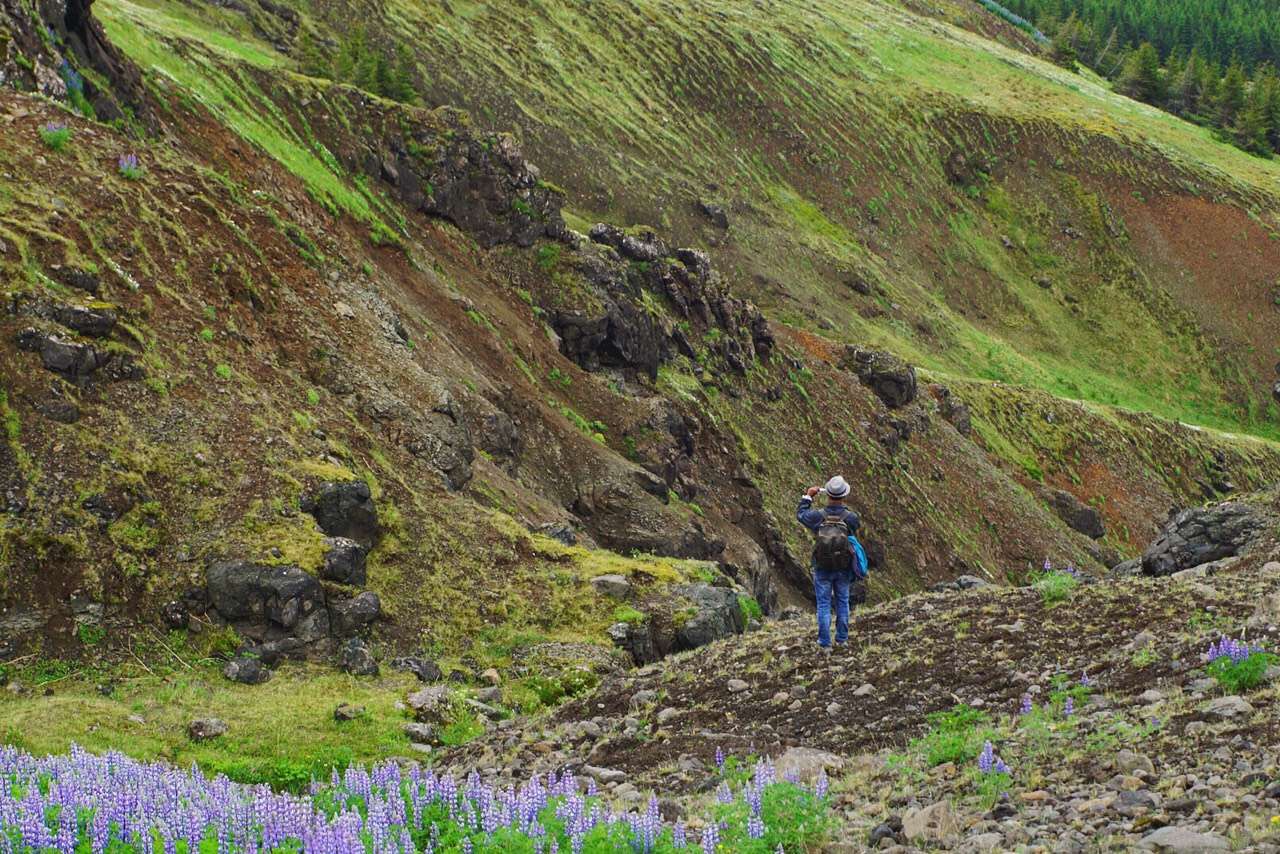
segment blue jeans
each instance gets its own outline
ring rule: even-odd
[[[848,571],[829,571],[815,568],[813,572],[817,607],[818,635],[818,644],[823,647],[831,647],[830,627],[832,600],[834,596],[836,615],[836,643],[843,644],[848,640],[849,621],[850,586],[853,574]]]

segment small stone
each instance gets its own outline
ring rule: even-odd
[[[421,723],[408,723],[403,726],[403,731],[411,743],[420,744],[432,744],[435,740],[435,727],[429,724]]]
[[[336,721],[343,722],[354,720],[365,714],[365,707],[356,705],[345,703],[338,706],[334,712],[334,717]]]
[[[1145,705],[1151,705],[1159,703],[1164,699],[1164,695],[1159,691],[1155,689],[1148,689],[1138,696],[1138,701]]]
[[[826,708],[826,711],[829,716],[834,717],[840,715],[844,708],[837,702],[832,701]]]
[[[1225,838],[1212,834],[1198,833],[1186,828],[1170,826],[1159,829],[1141,839],[1142,847],[1171,852],[1187,852],[1230,851],[1232,846]]]
[[[784,691],[780,691],[775,693],[771,699],[772,703],[781,705],[787,703],[790,699],[790,695]]]
[[[582,769],[583,773],[597,781],[600,785],[619,784],[624,782],[627,778],[626,773],[620,770],[589,765],[584,765]]]
[[[491,686],[497,686],[501,684],[501,676],[495,668],[489,668],[482,672],[480,676],[481,680],[487,683]]]
[[[1212,700],[1202,711],[1202,717],[1214,720],[1225,720],[1241,716],[1251,715],[1254,710],[1251,704],[1240,696],[1227,696]]]
[[[727,689],[730,693],[740,693],[748,690],[750,685],[742,679],[729,679],[726,685]]]
[[[853,692],[853,695],[857,697],[862,697],[872,695],[874,692],[874,686],[869,683],[864,683]]]
[[[832,775],[838,774],[845,767],[845,760],[835,754],[807,747],[791,747],[776,760],[777,775],[784,779],[791,775],[804,782],[811,783],[817,780],[822,772]]]
[[[257,656],[245,655],[236,658],[227,663],[223,669],[223,676],[232,681],[249,685],[263,684],[271,678],[272,673]]]
[[[1156,642],[1156,638],[1154,634],[1148,630],[1144,630],[1133,638],[1126,648],[1130,651],[1136,651],[1147,648]]]
[[[202,718],[191,721],[187,729],[189,738],[194,741],[207,741],[225,735],[229,730],[228,725],[222,720],[218,718]]]
[[[1127,749],[1122,749],[1115,755],[1115,767],[1123,774],[1134,774],[1139,771],[1154,773],[1154,765],[1148,757]]]
[[[376,676],[379,672],[379,667],[366,643],[361,638],[351,638],[341,647],[339,657],[339,666],[343,671],[354,675],[369,676]]]
[[[339,301],[334,303],[333,307],[335,314],[344,319],[352,319],[356,316],[354,310],[344,302]]]
[[[668,707],[660,710],[656,716],[656,720],[659,725],[664,725],[681,715],[678,709]]]
[[[630,595],[631,585],[627,578],[618,574],[606,574],[591,578],[591,584],[599,594],[616,599],[625,599]]]
[[[923,808],[909,811],[902,817],[903,833],[908,842],[918,840],[939,841],[958,832],[958,826],[948,801],[943,800]]]

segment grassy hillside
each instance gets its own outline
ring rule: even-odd
[[[549,177],[570,190],[570,205],[585,221],[600,217],[658,225],[710,246],[736,272],[736,285],[782,320],[841,338],[884,345],[935,369],[1032,385],[1060,394],[1155,411],[1169,417],[1275,436],[1278,414],[1269,394],[1276,346],[1266,329],[1274,320],[1278,168],[1213,141],[1209,132],[1113,94],[1095,80],[1074,75],[974,33],[891,2],[733,3],[538,3],[530,14],[514,16],[492,3],[336,3],[305,9],[321,33],[339,39],[338,23],[357,16],[416,46],[425,102],[465,105],[485,127],[516,128]],[[695,209],[699,199],[726,204],[732,221],[726,233],[708,224]],[[972,23],[973,9],[943,3],[943,16]],[[853,278],[872,283],[874,295],[860,298],[845,287]],[[1179,229],[1192,217],[1203,225],[1192,234]]]

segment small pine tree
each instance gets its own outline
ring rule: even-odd
[[[1245,104],[1246,98],[1245,86],[1246,80],[1243,67],[1237,59],[1231,63],[1221,83],[1216,100],[1217,120],[1220,127],[1233,128],[1237,118]]]
[[[1194,116],[1200,107],[1203,72],[1201,60],[1198,52],[1194,48],[1177,78],[1171,76],[1170,106],[1176,114],[1186,116]]]
[[[408,47],[402,43],[397,46],[394,65],[392,73],[392,92],[390,96],[401,102],[410,103],[416,101],[415,65],[412,53]]]
[[[1050,57],[1055,64],[1070,70],[1074,70],[1079,58],[1076,43],[1078,35],[1079,22],[1074,11],[1056,30],[1051,46]]]
[[[1272,150],[1268,137],[1267,104],[1266,95],[1261,86],[1254,85],[1249,93],[1230,130],[1233,141],[1239,148],[1254,154],[1270,156]]]
[[[1121,91],[1132,98],[1156,105],[1162,105],[1164,100],[1163,92],[1164,84],[1161,72],[1159,54],[1150,42],[1143,42],[1141,46],[1128,57],[1118,85]]]
[[[299,69],[303,74],[314,77],[333,77],[333,64],[310,30],[305,30],[299,40],[297,48],[297,58]]]

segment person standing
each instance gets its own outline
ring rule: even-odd
[[[830,649],[832,644],[830,623],[833,603],[835,610],[835,645],[842,646],[848,641],[850,587],[856,575],[862,578],[866,573],[866,561],[856,536],[861,524],[858,514],[844,504],[851,489],[843,476],[837,475],[829,480],[825,487],[810,487],[801,498],[797,511],[797,520],[815,535],[812,560],[818,627],[818,645],[824,649]],[[812,506],[818,493],[825,493],[827,500],[825,507],[818,509]]]

